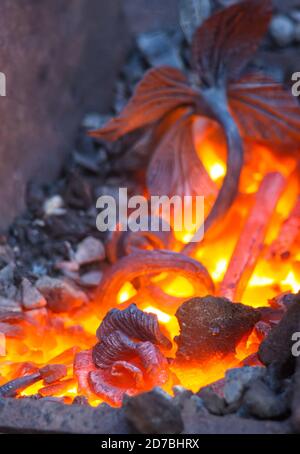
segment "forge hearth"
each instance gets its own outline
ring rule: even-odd
[[[189,9],[182,10],[183,30],[173,29],[139,34],[117,81],[113,115],[87,114],[79,128],[75,148],[55,182],[45,184],[37,179],[27,187],[25,211],[0,238],[0,432],[34,433],[157,434],[300,433],[299,355],[300,351],[300,193],[299,189],[300,107],[289,91],[260,73],[262,55],[277,55],[280,37],[272,19],[270,0],[245,0],[220,11],[225,2],[209,1],[200,15],[202,24],[186,21]],[[107,233],[97,230],[96,199],[111,195],[122,212],[133,213],[119,196],[119,188],[126,188],[129,197],[143,194],[149,203],[151,195],[204,195],[205,236],[201,242],[193,241],[200,225],[177,231],[171,214],[166,232],[125,230],[119,218],[115,230]],[[290,9],[275,8],[275,19],[282,15],[296,26],[299,19],[292,2]],[[234,38],[227,49],[228,24],[235,24],[239,45]],[[285,47],[291,52],[299,50],[294,37]],[[155,216],[149,211],[143,220],[150,226]],[[209,37],[224,34],[212,48]],[[283,82],[290,68],[284,67],[278,78]],[[262,46],[255,55],[250,55],[260,42]],[[188,44],[196,28],[194,45]],[[273,67],[265,63],[270,74]]]

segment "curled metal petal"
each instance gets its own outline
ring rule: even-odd
[[[101,342],[97,343],[93,349],[93,360],[97,367],[102,368],[107,368],[111,366],[118,360],[122,360],[128,358],[128,355],[134,353],[136,350],[136,344],[127,336],[118,330],[114,330],[109,333],[105,334],[102,339]]]
[[[149,341],[153,343],[167,348],[171,348],[171,342],[161,333],[157,317],[155,314],[146,313],[138,309],[135,304],[131,304],[128,308],[122,311],[117,309],[112,309],[106,316],[97,331],[97,337],[102,342],[107,343],[107,340],[112,333],[119,333],[120,330],[128,336],[143,341]],[[124,337],[119,340],[123,341]]]

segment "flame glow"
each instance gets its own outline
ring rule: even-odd
[[[250,276],[241,302],[256,307],[268,305],[268,301],[281,293],[289,291],[296,293],[300,290],[300,256],[297,244],[291,251],[287,260],[281,261],[268,256],[266,252],[273,240],[277,238],[280,227],[291,211],[295,198],[295,194],[299,193],[298,181],[292,176],[298,161],[291,159],[277,158],[266,148],[260,146],[252,148],[247,156],[247,163],[243,171],[240,184],[240,192],[226,218],[220,220],[215,231],[210,232],[199,245],[196,257],[207,269],[215,284],[217,294],[247,217],[260,182],[267,173],[277,171],[288,177],[288,185],[276,209],[259,258]],[[96,339],[95,333],[100,323],[99,310],[96,300],[89,306],[84,306],[68,314],[40,313],[26,314],[32,319],[20,323],[24,334],[19,338],[6,337],[6,356],[0,357],[0,385],[19,376],[26,367],[41,367],[47,364],[63,364],[67,367],[66,388],[62,391],[53,392],[52,396],[63,398],[65,403],[71,403],[74,397],[80,394],[73,378],[73,362],[76,352],[88,349],[95,345]],[[129,281],[124,284],[117,297],[117,304],[107,309],[133,301],[146,312],[156,314],[161,327],[172,339],[179,334],[179,327],[175,312],[185,299],[196,296],[194,288],[188,280],[179,275],[162,273],[159,275],[150,277],[150,282],[165,293],[166,299],[163,303],[159,299],[139,297],[139,288]],[[256,352],[259,346],[259,339],[252,333],[248,340],[238,345],[235,355],[217,362],[211,361],[201,368],[192,362],[186,366],[170,365],[174,378],[174,384],[180,384],[197,392],[200,387],[222,378],[228,368],[237,366],[243,359]],[[226,172],[226,147],[222,141],[217,148],[209,138],[201,137],[196,141],[198,153],[210,177],[218,189]],[[177,242],[174,246],[174,250],[179,250],[189,241],[194,233],[184,232],[177,235]],[[19,397],[36,395],[45,385],[40,381],[20,393]],[[103,402],[99,399],[89,398],[90,405],[96,406]],[[169,357],[174,358],[176,354],[175,342]],[[172,386],[167,389],[171,392]]]
[[[219,162],[220,163],[213,164],[209,169],[209,174],[212,180],[215,181],[216,181],[225,176],[226,170],[226,168],[224,164]]]

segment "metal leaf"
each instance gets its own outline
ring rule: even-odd
[[[239,126],[243,136],[258,141],[271,142],[273,147],[277,145],[283,146],[287,145],[299,147],[300,137],[300,108],[296,99],[279,84],[274,81],[269,77],[261,74],[252,74],[241,79],[238,83],[232,84],[229,88],[229,101],[232,111],[234,117]]]
[[[99,130],[90,133],[91,136],[105,140],[114,141],[126,134],[134,130],[151,125],[161,119],[164,115],[180,106],[189,105],[193,105],[196,94],[194,90],[189,87],[187,80],[183,73],[175,68],[166,67],[152,69],[147,72],[143,79],[138,85],[132,98],[122,112],[119,117],[113,119],[105,126]]]
[[[219,85],[224,84],[228,81],[238,78],[250,59],[254,54],[267,30],[272,13],[272,4],[271,0],[248,0],[227,8],[215,14],[206,21],[198,30],[195,35],[193,42],[193,49],[194,67],[198,71],[201,82],[205,87],[213,87]]]
[[[202,163],[196,153],[193,134],[193,118],[187,114],[187,116],[179,119],[168,131],[157,148],[152,158],[147,174],[147,183],[149,191],[153,195],[167,195],[172,196],[175,194],[183,197],[188,195],[195,196],[200,195],[208,198],[216,196],[217,190],[215,183],[212,181]]]

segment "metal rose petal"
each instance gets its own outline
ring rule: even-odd
[[[100,369],[96,370],[88,373],[88,383],[91,391],[99,397],[108,402],[112,405],[116,406],[121,405],[124,396],[126,391],[122,388],[115,386],[108,382],[105,373]]]
[[[88,397],[92,396],[92,391],[90,387],[89,380],[89,373],[96,370],[96,367],[93,361],[92,354],[92,350],[86,350],[76,354],[74,360],[74,374],[77,380],[78,384],[78,391]]]
[[[143,390],[145,391],[151,389],[154,385],[159,386],[167,382],[169,376],[168,369],[168,363],[158,348],[149,342],[135,343],[135,349],[128,354],[127,360],[115,360],[110,366],[102,364],[100,368],[88,371],[88,382],[90,391],[113,405],[120,406],[125,395],[134,396]],[[115,351],[116,358],[121,352]],[[112,361],[111,355],[108,363]]]
[[[124,334],[119,330],[116,329],[106,334],[101,338],[101,342],[97,343],[93,349],[93,360],[97,367],[105,369],[111,367],[116,361],[121,360],[128,358],[128,356],[136,351],[137,344],[132,341],[128,336]]]
[[[149,385],[154,385],[158,386],[166,382],[169,376],[168,369],[168,363],[166,358],[162,354],[159,349],[149,342],[143,342],[138,345],[137,350],[139,356],[146,371],[146,375],[147,381]]]
[[[171,342],[160,332],[157,318],[151,314],[143,313],[133,304],[123,311],[117,310],[110,311],[103,321],[97,333],[99,341],[91,350],[77,354],[74,363],[74,370],[79,384],[80,392],[84,391],[87,396],[96,395],[113,405],[120,406],[125,394],[133,396],[142,391],[149,390],[154,386],[158,386],[166,383],[169,377],[168,362],[155,343],[166,346],[171,346]]]
[[[106,343],[109,335],[116,330],[120,330],[128,336],[143,341],[149,341],[153,343],[170,349],[172,346],[171,342],[161,333],[157,317],[155,314],[146,313],[137,308],[136,304],[131,304],[128,308],[122,311],[117,309],[111,309],[105,317],[97,332],[97,336],[99,340]]]
[[[141,369],[133,364],[126,361],[119,361],[115,362],[111,369],[111,375],[116,378],[121,379],[127,375],[128,376],[133,380],[134,384],[137,389],[141,389],[144,385],[144,382],[143,373]]]

